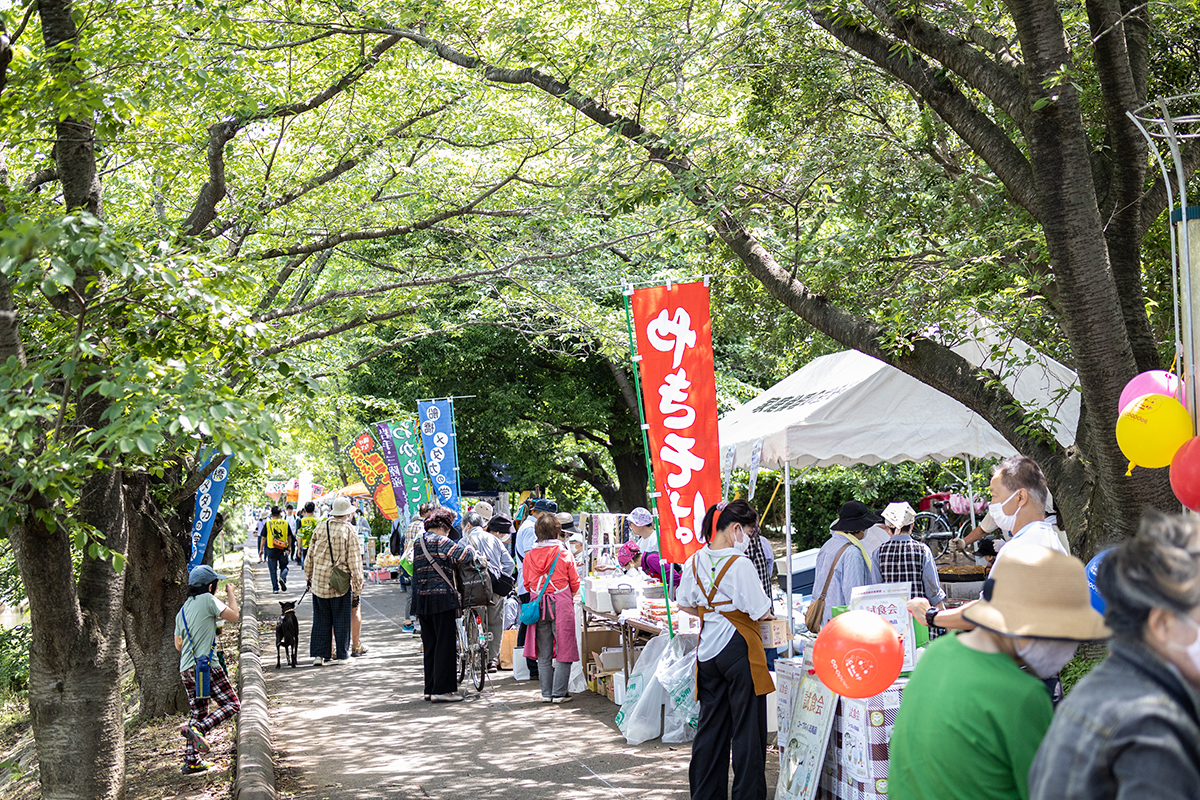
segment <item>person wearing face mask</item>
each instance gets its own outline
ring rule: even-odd
[[[871,584],[872,561],[864,541],[866,531],[881,522],[882,518],[861,502],[852,500],[845,503],[839,508],[839,518],[830,525],[831,537],[821,548],[816,559],[814,578],[814,602],[823,601],[822,626],[828,623],[835,607],[848,605],[852,590],[856,587]]]
[[[708,533],[708,544],[686,561],[676,600],[683,611],[701,617],[696,684],[700,713],[688,775],[692,800],[726,799],[731,749],[734,773],[732,800],[759,800],[766,797],[765,765],[767,726],[766,695],[774,690],[757,621],[771,619],[771,603],[746,552],[751,543],[750,531],[758,524],[758,513],[742,499],[709,507],[701,529]]]
[[[1038,545],[1026,545],[998,562],[990,578],[985,581],[984,597],[967,608],[966,617],[974,630],[940,637],[929,646],[906,685],[890,743],[888,789],[890,800],[969,798],[976,800],[1029,799],[1028,770],[1053,717],[1051,699],[1041,679],[1055,674],[1073,657],[1079,642],[1107,637],[1110,632],[1091,605],[1084,564],[1078,559]]]
[[[1114,633],[1109,656],[1078,683],[1059,708],[1030,771],[1030,794],[1036,800],[1105,800],[1109,798],[1196,798],[1200,793],[1200,528],[1194,520],[1151,513],[1144,519],[1137,535],[1106,555],[1099,568],[1095,583],[1105,602],[1105,620]]]

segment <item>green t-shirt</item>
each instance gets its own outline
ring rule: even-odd
[[[888,784],[888,800],[948,800],[953,797],[974,800],[1029,800],[1028,770],[1052,720],[1052,705],[1047,689],[1039,679],[1021,670],[1008,655],[975,651],[959,642],[956,634],[941,637],[928,647],[906,686],[890,744]]]
[[[181,637],[183,642],[180,652],[180,673],[195,666],[195,656],[190,642],[194,642],[196,652],[201,656],[210,654],[217,632],[217,620],[227,606],[213,595],[206,594],[186,599],[175,620],[175,635]],[[187,618],[187,629],[185,629],[183,617],[186,612]],[[189,642],[188,629],[191,635]]]

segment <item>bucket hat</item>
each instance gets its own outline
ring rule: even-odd
[[[573,515],[565,512],[557,512],[556,517],[562,530],[568,532],[576,532]]]
[[[486,524],[485,529],[491,531],[504,535],[513,533],[513,522],[509,517],[503,514],[496,514],[490,518]]]
[[[331,515],[335,517],[340,517],[349,515],[353,511],[353,506],[349,498],[343,496],[339,496],[334,499],[331,511]]]
[[[839,508],[839,518],[830,526],[830,530],[850,533],[866,530],[881,522],[882,518],[863,503],[859,501],[852,500],[845,503]]]
[[[533,503],[532,511],[547,512],[553,514],[557,514],[558,509],[557,505],[554,501],[543,499],[539,499]]]
[[[984,586],[983,599],[965,608],[962,615],[967,621],[1003,635],[1084,641],[1104,638],[1112,635],[1101,615],[1092,608],[1085,567],[1080,559],[1037,545],[1019,545],[1001,554]]]

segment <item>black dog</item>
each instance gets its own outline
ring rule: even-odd
[[[293,668],[297,667],[297,654],[299,634],[299,627],[297,618],[294,610],[298,602],[294,601],[280,601],[282,611],[275,626],[277,654],[277,668],[281,667],[280,650],[282,646],[287,661]]]

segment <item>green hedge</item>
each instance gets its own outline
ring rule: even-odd
[[[28,625],[20,625],[13,628],[0,631],[0,693],[21,691],[26,688],[29,676],[29,652],[31,641],[30,629]]]

